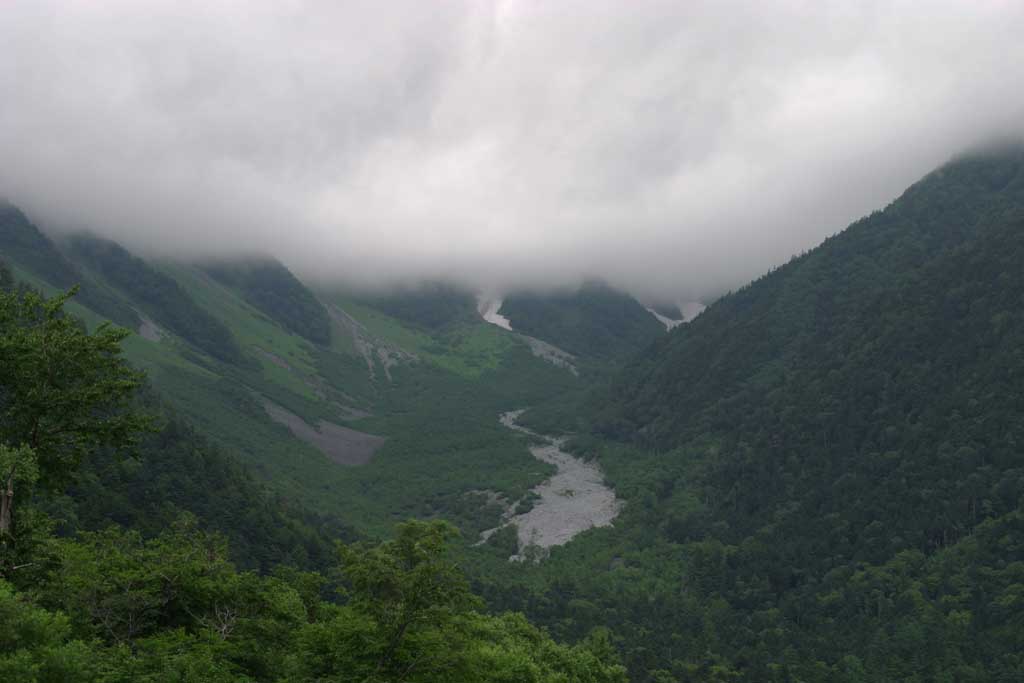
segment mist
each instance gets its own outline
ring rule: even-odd
[[[1007,2],[398,2],[60,2],[7,0],[0,9],[0,193],[51,232],[90,230],[143,254],[192,259],[269,252],[304,277],[368,286],[442,278],[489,291],[569,285],[595,276],[644,297],[672,300],[702,298],[743,283],[888,203],[919,177],[956,154],[993,139],[1024,134],[1024,4]]]

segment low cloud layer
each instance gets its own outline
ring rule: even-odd
[[[141,251],[187,257],[265,251],[307,276],[369,283],[450,276],[483,288],[563,284],[598,275],[640,295],[693,298],[736,286],[895,198],[908,184],[961,150],[993,137],[1024,133],[1024,4],[1015,2],[512,2],[144,2],[6,1],[0,9],[0,193],[54,230],[91,229]]]

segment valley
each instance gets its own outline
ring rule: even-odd
[[[561,449],[568,437],[552,437],[540,435],[518,424],[518,420],[526,410],[504,412],[499,419],[502,425],[541,443],[529,446],[531,454],[540,461],[557,467],[555,474],[530,490],[530,510],[522,510],[523,500],[511,502],[502,516],[502,525],[481,532],[481,544],[503,528],[510,526],[516,531],[518,547],[510,561],[541,561],[552,547],[566,544],[580,533],[589,529],[611,525],[619,513],[622,502],[616,498],[615,492],[605,485],[603,474],[598,466],[567,453]]]
[[[1024,2],[548,2],[480,0],[429,2],[2,0],[0,13],[0,683],[1024,683],[1024,88]]]
[[[591,281],[577,290],[485,296],[443,282],[379,293],[306,285],[276,261],[212,264],[146,259],[95,238],[51,239],[13,206],[0,212],[0,253],[17,281],[53,297],[77,281],[82,290],[65,305],[93,333],[109,320],[132,331],[122,342],[126,360],[146,373],[151,404],[164,425],[137,460],[90,457],[69,493],[46,503],[68,534],[94,532],[112,523],[131,524],[154,538],[182,511],[229,538],[239,565],[266,571],[283,563],[317,571],[330,565],[334,540],[382,542],[408,519],[445,521],[453,526],[452,556],[491,612],[522,612],[559,642],[582,643],[602,633],[636,681],[764,680],[784,666],[782,680],[855,681],[857,671],[930,671],[952,666],[1011,679],[1024,663],[1002,654],[1021,650],[1019,616],[1021,493],[1021,283],[1024,156],[1012,151],[996,157],[967,158],[921,180],[893,204],[708,307],[647,308],[628,294]]]

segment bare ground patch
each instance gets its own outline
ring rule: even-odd
[[[611,526],[624,504],[604,482],[603,474],[596,463],[587,462],[562,450],[565,439],[540,435],[518,424],[517,420],[524,410],[506,412],[499,417],[503,426],[542,442],[529,447],[531,454],[537,459],[555,466],[558,472],[532,489],[535,501],[529,511],[518,513],[519,501],[507,506],[499,526],[482,532],[480,543],[484,542],[502,527],[513,524],[517,529],[518,553],[508,559],[515,561],[531,560],[537,562],[547,555],[551,547],[563,545],[580,533],[591,528]]]
[[[386,440],[386,437],[365,433],[322,420],[314,427],[297,415],[268,400],[262,399],[263,407],[272,420],[288,427],[296,437],[318,449],[334,462],[345,465],[361,465],[367,463]]]
[[[159,342],[164,335],[163,330],[149,318],[136,311],[140,318],[141,322],[138,330],[138,334],[145,339],[152,342]]]

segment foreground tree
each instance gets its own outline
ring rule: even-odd
[[[148,418],[131,409],[130,402],[144,378],[121,358],[120,343],[130,332],[103,323],[91,334],[78,320],[64,313],[64,306],[77,290],[49,299],[29,290],[16,291],[6,288],[0,292],[0,482],[3,486],[0,501],[0,573],[8,567],[16,534],[15,502],[20,488],[37,484],[54,490],[65,485],[83,456],[103,446],[121,449],[132,445],[140,431],[148,427]]]
[[[345,604],[325,611],[324,618],[301,629],[295,651],[301,654],[287,680],[314,680],[335,683],[442,683],[465,681],[504,683],[625,683],[626,674],[605,632],[597,631],[574,648],[558,644],[519,614],[488,615],[481,612],[482,601],[470,592],[466,579],[449,555],[449,543],[456,533],[455,528],[442,521],[411,521],[397,526],[394,539],[376,545],[362,544],[341,547],[341,571],[346,583]]]

